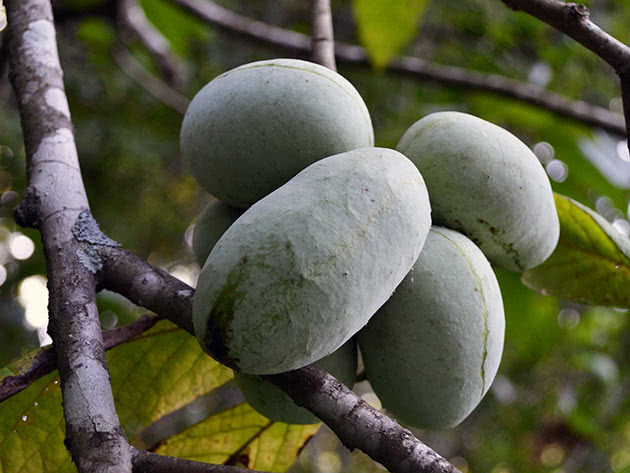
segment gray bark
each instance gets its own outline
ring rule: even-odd
[[[17,213],[19,223],[37,227],[41,233],[46,259],[49,294],[49,332],[55,345],[62,390],[67,445],[79,472],[131,472],[131,455],[116,414],[107,368],[95,297],[96,276],[82,247],[75,237],[80,215],[90,211],[82,180],[58,54],[50,2],[34,0],[8,0],[7,5],[11,67],[10,77],[18,100],[26,149],[28,187]]]

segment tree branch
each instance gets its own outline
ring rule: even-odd
[[[584,4],[568,3],[558,0],[502,0],[508,7],[516,11],[520,10],[537,18],[569,36],[597,55],[611,66],[619,76],[623,106],[624,110],[626,137],[630,137],[630,48],[600,28],[590,20],[590,14],[588,9]],[[630,152],[630,139],[627,146]]]
[[[188,332],[194,335],[194,330],[192,322],[192,304],[194,289],[166,272],[149,264],[129,251],[114,247],[105,247],[98,250],[103,260],[102,283],[103,287],[119,293],[134,303],[150,310],[171,321]]]
[[[569,3],[559,0],[502,0],[508,7],[516,11],[523,11],[539,19],[569,36],[604,60],[619,74],[630,72],[630,48],[600,28],[590,20],[590,14],[588,9],[585,5],[574,3]]]
[[[549,111],[557,115],[586,125],[598,127],[615,134],[625,137],[626,131],[623,117],[608,110],[582,101],[572,101],[561,95],[553,93],[532,84],[522,82],[496,74],[485,74],[458,67],[437,64],[412,57],[405,56],[397,58],[390,63],[386,70],[391,73],[416,79],[478,91],[491,93],[524,102]],[[308,57],[311,52],[310,40],[308,36],[251,19],[219,6],[208,0],[172,0],[172,2],[219,30],[249,40],[275,47],[293,54]],[[339,62],[367,67],[371,65],[364,49],[358,46],[335,41],[335,55]]]
[[[312,35],[311,39],[312,61],[322,65],[336,72],[334,44],[334,40],[330,0],[313,0],[312,5]]]
[[[347,448],[351,449],[358,448],[392,472],[403,473],[431,472],[438,473],[452,473],[459,472],[456,468],[427,446],[414,437],[412,433],[387,416],[373,408],[335,378],[315,365],[310,365],[299,370],[273,375],[265,375],[264,378],[278,386],[301,406],[306,407],[323,421],[332,429]]]
[[[119,44],[113,47],[112,54],[114,59],[122,71],[155,98],[177,112],[183,115],[188,107],[189,99],[149,72],[142,65],[129,51],[126,47]]]
[[[57,369],[56,356],[54,345],[41,351],[34,357],[30,366],[26,371],[18,375],[4,377],[0,383],[0,402],[16,394],[29,386],[38,379],[48,374]],[[108,350],[126,342],[149,329],[161,319],[157,316],[147,314],[128,324],[108,331],[103,332],[104,349]]]
[[[119,24],[124,36],[130,36],[138,38],[153,57],[166,80],[168,84],[176,89],[183,87],[185,83],[184,72],[184,66],[172,50],[169,43],[164,37],[149,21],[146,17],[142,8],[137,0],[120,0],[118,6],[118,12]]]
[[[21,222],[37,226],[41,232],[46,259],[49,293],[49,331],[55,344],[58,366],[60,374],[66,430],[66,443],[79,472],[131,472],[131,455],[116,413],[107,368],[95,297],[96,277],[89,264],[89,255],[84,253],[76,237],[81,215],[90,211],[82,180],[57,48],[51,5],[47,0],[8,0],[7,5],[11,67],[11,81],[18,101],[26,149],[28,186],[25,200],[20,206]]]
[[[151,452],[143,451],[134,449],[133,464],[133,473],[179,473],[183,472],[188,473],[264,473],[259,471],[225,465],[217,465],[188,460],[156,454]]]

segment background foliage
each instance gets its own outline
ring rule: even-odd
[[[630,323],[626,309],[584,305],[537,293],[523,286],[517,274],[497,271],[504,297],[507,327],[504,360],[491,392],[469,419],[452,431],[419,433],[421,438],[465,472],[630,472]],[[196,216],[210,198],[187,173],[178,153],[178,134],[182,116],[154,98],[120,69],[111,52],[121,40],[105,0],[67,0],[57,2],[60,51],[85,182],[93,213],[111,238],[193,284],[198,272],[190,250],[190,229]],[[373,60],[382,66],[397,51],[440,63],[498,73],[618,111],[621,106],[616,76],[600,60],[571,40],[530,17],[510,11],[498,0],[388,1],[393,19],[383,16],[377,26],[365,11],[367,2],[333,1],[336,39],[370,46]],[[108,354],[116,398],[127,434],[139,445],[154,446],[158,451],[211,460],[199,447],[239,429],[244,438],[218,452],[215,459],[280,471],[288,467],[290,459],[263,458],[259,452],[298,451],[315,429],[273,426],[248,408],[230,383],[230,372],[207,359],[199,361],[183,335],[161,324],[145,336]],[[554,190],[597,210],[627,246],[630,160],[621,138],[564,120],[540,109],[496,96],[388,75],[386,71],[339,65],[339,71],[357,87],[371,111],[378,146],[394,147],[405,129],[420,117],[437,110],[457,110],[472,113],[507,128],[532,147],[551,177]],[[0,100],[0,367],[46,341],[41,326],[42,301],[44,264],[38,233],[16,227],[11,212],[25,188],[24,154],[18,116],[3,65]],[[184,94],[190,97],[216,74],[246,62],[279,56],[275,50],[218,32],[164,0],[144,0],[142,4],[149,19],[164,34],[187,67]],[[54,373],[0,407],[0,452],[14,452],[15,431],[25,432],[22,463],[0,456],[0,472],[56,470],[68,460],[61,441],[61,411],[40,417],[45,428],[25,429],[46,403],[60,407]],[[371,471],[378,468],[358,453],[346,454],[325,430],[306,446],[292,471]],[[223,0],[218,3],[259,20],[303,32],[309,32],[309,2],[293,0]],[[590,0],[593,20],[625,43],[630,41],[630,10],[624,0]],[[110,328],[134,319],[140,312],[123,299],[107,292],[98,297],[104,327]],[[158,75],[158,69],[141,45],[132,42],[129,49],[144,66]],[[377,404],[364,382],[356,389]],[[577,277],[579,268],[567,267],[563,278]],[[90,15],[80,12],[104,6],[104,14]],[[50,451],[39,456],[36,442],[45,444]],[[164,443],[162,431],[180,433]],[[180,378],[168,370],[171,362],[179,368]],[[32,255],[24,236],[35,242]],[[208,411],[217,415],[197,424]],[[137,392],[136,386],[152,387],[145,393]],[[160,378],[141,379],[163,370]],[[619,259],[627,263],[628,253],[622,250]],[[605,284],[593,276],[590,286]],[[416,11],[418,15],[400,15],[400,11]],[[404,30],[413,34],[405,44]],[[392,49],[377,48],[387,42]]]

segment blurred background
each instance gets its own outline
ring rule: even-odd
[[[121,32],[116,2],[101,0],[58,0],[55,4],[59,46],[84,178],[92,210],[102,229],[125,247],[194,286],[199,271],[191,252],[191,236],[195,218],[211,198],[188,174],[178,152],[178,135],[186,100],[217,74],[250,61],[291,55],[270,46],[215,29],[166,0],[141,1],[146,17],[167,39],[181,68],[180,76],[166,80],[157,62],[135,35]],[[503,364],[490,392],[470,417],[454,430],[417,432],[422,440],[454,463],[463,472],[514,473],[518,472],[589,473],[630,472],[630,324],[627,309],[586,306],[534,293],[521,285],[518,274],[497,271],[504,299],[507,327]],[[622,235],[629,235],[630,159],[624,138],[559,117],[541,108],[488,93],[392,74],[385,69],[338,64],[338,69],[360,91],[372,114],[377,146],[394,147],[404,131],[418,118],[440,109],[469,112],[510,130],[531,147],[548,173],[554,189],[599,211]],[[617,77],[601,60],[569,38],[534,19],[507,9],[500,0],[433,0],[422,12],[412,40],[398,52],[425,60],[486,73],[496,73],[621,113],[621,101]],[[7,75],[6,47],[3,42],[0,69],[0,366],[47,342],[45,266],[38,232],[16,226],[12,214],[25,189],[25,163],[19,118]],[[291,471],[325,473],[379,471],[380,467],[360,453],[346,451],[329,431],[322,429],[303,451]],[[307,34],[310,30],[310,2],[302,0],[223,0],[215,2],[248,17]],[[332,1],[336,39],[356,44],[366,41],[387,42],[394,23],[366,35],[356,27],[357,1]],[[594,21],[622,41],[630,42],[630,8],[625,0],[593,0],[588,3]],[[98,295],[103,328],[112,328],[134,319],[141,312],[121,297],[106,292]],[[355,388],[374,406],[380,405],[364,381]]]

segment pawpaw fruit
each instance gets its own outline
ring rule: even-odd
[[[396,151],[382,148],[364,148],[328,157],[310,165],[287,183],[252,206],[227,230],[212,250],[200,274],[193,305],[193,319],[196,336],[204,349],[218,361],[239,371],[254,374],[272,374],[299,368],[331,354],[359,330],[388,298],[416,261],[430,227],[430,206],[423,178],[411,161]]]
[[[219,75],[197,93],[187,109],[181,129],[180,144],[182,155],[199,184],[211,194],[228,204],[241,207],[248,207],[286,182],[305,167],[322,158],[354,149],[373,146],[374,142],[372,123],[365,103],[352,84],[336,72],[314,63],[292,59],[274,59],[247,64]]]
[[[418,260],[393,295],[358,334],[359,346],[363,357],[367,378],[385,408],[403,423],[419,428],[440,429],[455,426],[469,415],[489,389],[497,372],[502,354],[505,324],[502,299],[498,283],[489,263],[481,251],[467,237],[453,230],[433,226]]]
[[[459,112],[441,112],[431,114],[414,123],[405,133],[396,148],[414,162],[425,179],[431,200],[433,223],[463,232],[476,243],[492,264],[514,271],[529,269],[545,261],[553,251],[559,238],[559,222],[549,181],[543,168],[531,150],[507,130],[477,117]]]

